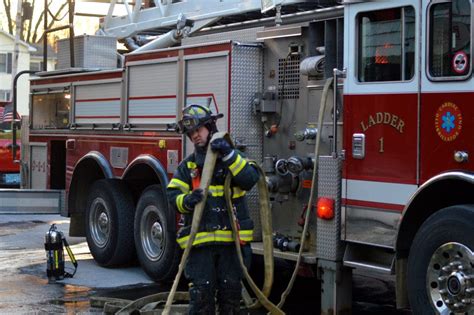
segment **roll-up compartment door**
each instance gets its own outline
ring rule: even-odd
[[[213,113],[223,113],[225,116],[217,121],[217,126],[220,131],[228,131],[229,112],[228,108],[229,74],[229,70],[228,55],[216,56],[197,58],[194,56],[186,61],[186,93],[187,91],[186,105],[197,104],[209,107]],[[192,145],[188,139],[186,147],[186,152],[192,152]]]
[[[133,125],[142,124],[163,124],[174,123],[176,119],[177,109],[177,64],[175,60],[171,62],[163,62],[154,64],[138,65],[129,66],[129,89],[128,112],[128,123]]]
[[[113,83],[89,84],[75,86],[74,120],[75,123],[79,125],[84,124],[113,124],[120,123],[121,99],[121,82],[115,82]]]

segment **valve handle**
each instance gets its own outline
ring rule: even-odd
[[[279,159],[275,164],[275,170],[278,175],[282,176],[286,176],[288,173],[288,164],[287,160],[283,159]]]

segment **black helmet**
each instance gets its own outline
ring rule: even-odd
[[[193,104],[185,107],[182,111],[182,119],[178,123],[178,132],[182,134],[191,132],[198,129],[202,126],[206,126],[209,130],[211,134],[217,131],[215,121],[219,118],[224,117],[221,113],[216,115],[212,114],[209,108],[197,104]]]

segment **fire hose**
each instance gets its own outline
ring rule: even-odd
[[[264,246],[264,260],[265,276],[262,291],[258,288],[249,274],[243,260],[235,215],[232,210],[231,174],[226,177],[224,188],[228,212],[233,231],[235,245],[244,276],[259,301],[249,307],[254,308],[262,305],[272,314],[285,314],[281,309],[292,289],[301,261],[308,228],[310,211],[306,211],[301,242],[295,267],[287,287],[281,296],[280,302],[276,305],[268,299],[273,282],[273,248],[271,215],[267,184],[266,184],[264,171],[255,163],[251,162],[259,171],[260,177],[258,184],[260,213],[262,228],[262,238]],[[177,288],[198,229],[204,209],[209,188],[217,159],[217,154],[208,147],[200,187],[203,191],[204,198],[195,208],[189,238],[180,262],[177,274],[170,292],[159,293],[141,298],[132,302],[128,301],[117,301],[109,306],[114,311],[118,310],[116,314],[130,314],[139,308],[150,310],[157,306],[166,298],[166,303],[162,314],[170,314],[171,306],[176,296],[177,300],[186,300],[190,297],[187,292],[176,292]],[[316,188],[318,165],[318,159],[323,118],[327,103],[329,90],[333,84],[333,78],[326,80],[321,99],[318,121],[318,129],[314,154],[315,158],[313,169],[312,182],[308,204],[310,210],[316,192]],[[211,141],[220,138],[226,138],[230,141],[227,133],[220,132],[213,135]],[[334,103],[334,115],[336,115],[336,107]]]
[[[271,283],[264,282],[262,292],[254,283],[243,261],[239,240],[237,236],[238,232],[235,215],[232,210],[232,204],[231,175],[229,174],[226,178],[224,186],[228,212],[234,235],[234,240],[241,265],[245,278],[258,299],[257,304],[252,305],[251,308],[257,307],[259,302],[272,314],[284,314],[281,309],[285,302],[287,297],[291,291],[298,272],[306,239],[309,222],[309,218],[311,206],[309,208],[305,215],[302,237],[295,267],[287,287],[281,296],[280,302],[276,306],[267,299],[271,289]],[[265,175],[264,171],[255,163],[253,163],[261,175],[258,184],[260,212],[262,228],[262,233],[264,248],[265,281],[267,279],[267,272],[271,272],[271,279],[273,279],[273,246],[271,216],[268,193],[268,187],[264,179]],[[314,156],[315,154],[315,159],[313,167],[313,171],[312,182],[308,204],[312,206],[316,188],[318,165],[318,159],[321,137],[318,131],[316,141]],[[323,121],[324,114],[328,98],[328,93],[333,83],[333,78],[326,80],[321,99],[318,121],[318,130],[320,132]],[[268,247],[264,244],[270,244]],[[333,113],[336,114],[335,108]]]
[[[234,239],[240,263],[247,281],[257,297],[259,302],[272,314],[284,314],[281,308],[284,304],[288,295],[291,291],[300,265],[308,228],[310,211],[306,211],[301,243],[294,271],[287,287],[281,296],[281,300],[276,307],[268,298],[273,280],[273,248],[271,218],[267,186],[265,180],[265,174],[261,168],[254,164],[260,172],[260,179],[258,183],[260,209],[264,249],[265,280],[262,291],[257,287],[250,276],[246,267],[244,264],[239,239],[235,216],[232,210],[231,190],[230,186],[231,180],[231,175],[227,176],[224,187],[228,211],[234,235]],[[318,119],[318,130],[314,154],[315,158],[313,170],[312,182],[308,204],[310,210],[316,191],[316,187],[318,168],[318,158],[320,145],[323,120],[329,94],[328,93],[331,87],[334,83],[332,77],[326,81],[322,94]],[[179,270],[174,283],[173,288],[169,295],[163,314],[169,314],[170,306],[173,300],[173,296],[183,269],[197,230],[204,206],[205,199],[196,208],[193,218],[193,226],[191,230],[191,235],[181,261]],[[203,179],[207,178],[209,183],[202,180],[201,183],[205,182],[204,193],[206,197],[217,155],[210,150],[209,147],[206,157],[205,167],[203,173]],[[210,164],[208,164],[208,156],[212,164],[212,171],[208,170],[207,177],[204,176],[206,169]],[[219,133],[214,135],[213,139],[219,137],[223,137],[223,133]],[[338,114],[334,103],[334,115]],[[271,276],[267,277],[270,272]]]

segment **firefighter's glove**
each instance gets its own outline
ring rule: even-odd
[[[224,159],[225,159],[231,156],[233,152],[233,150],[230,144],[223,138],[218,138],[211,142],[211,149],[216,152],[218,152],[220,156]]]
[[[199,188],[198,188],[194,190],[189,194],[184,197],[183,203],[185,208],[189,211],[193,211],[195,206],[200,202],[202,201],[203,197],[203,190]]]

